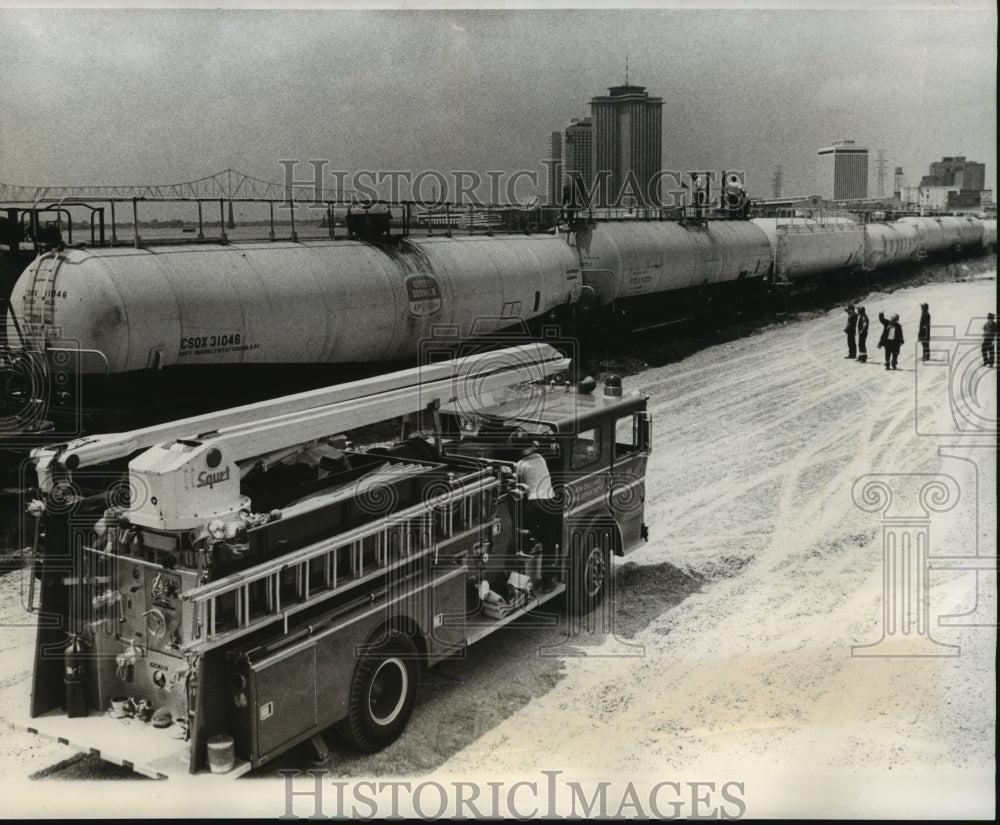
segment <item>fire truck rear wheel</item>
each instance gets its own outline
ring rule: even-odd
[[[356,664],[350,688],[348,716],[335,726],[338,735],[349,744],[362,751],[373,753],[385,748],[399,737],[408,722],[415,702],[419,670],[417,649],[410,637],[392,630],[386,640],[360,658]]]
[[[596,531],[587,536],[588,540],[585,546],[574,548],[570,564],[569,603],[572,613],[585,614],[590,612],[600,604],[604,596],[611,567],[610,550],[606,543],[601,541],[601,535]]]

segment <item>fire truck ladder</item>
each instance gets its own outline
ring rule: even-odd
[[[391,574],[429,555],[436,559],[440,542],[487,536],[493,522],[483,505],[488,493],[499,488],[500,481],[485,470],[461,481],[460,485],[428,502],[421,503],[300,550],[185,592],[182,598],[195,604],[187,651],[203,653],[280,620],[287,634],[290,617],[327,599],[383,577],[391,581]]]

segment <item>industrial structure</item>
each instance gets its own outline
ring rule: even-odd
[[[929,174],[922,178],[918,190],[918,202],[921,209],[936,210],[951,210],[978,209],[992,203],[992,191],[985,189],[985,164],[967,160],[965,156],[944,156],[941,161],[930,163]]]
[[[868,197],[868,150],[856,145],[855,140],[835,140],[831,146],[820,149],[818,153],[819,193],[823,198],[834,201],[864,199]]]

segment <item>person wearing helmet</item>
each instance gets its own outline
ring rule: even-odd
[[[992,368],[995,366],[995,344],[997,329],[994,313],[988,313],[987,320],[983,328],[983,337],[981,349],[984,366]]]
[[[887,320],[881,311],[878,316],[879,320],[883,325],[883,332],[877,347],[885,349],[885,370],[896,370],[899,352],[904,342],[902,328],[899,322],[899,314],[892,314]]]
[[[857,346],[858,352],[857,361],[863,363],[867,362],[867,354],[866,343],[869,326],[869,320],[864,306],[857,307]]]
[[[922,303],[918,331],[918,341],[921,343],[923,352],[923,361],[927,363],[930,359],[930,349],[929,345],[930,337],[931,317],[929,313],[929,305],[926,303]]]

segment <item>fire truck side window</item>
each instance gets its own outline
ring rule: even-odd
[[[634,415],[622,416],[616,420],[615,453],[616,458],[632,454],[638,451],[637,436],[637,429],[635,425]]]
[[[601,456],[601,444],[600,431],[595,428],[579,432],[573,440],[571,455],[571,469],[581,469],[597,462]]]

